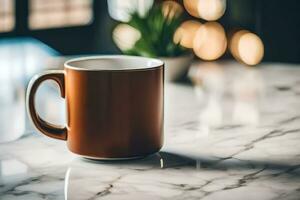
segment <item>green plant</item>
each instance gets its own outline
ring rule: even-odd
[[[177,14],[170,11],[170,7],[166,14],[166,11],[161,4],[159,5],[154,5],[144,16],[140,16],[138,12],[132,12],[130,21],[125,23],[139,31],[140,37],[134,44],[132,48],[121,51],[126,54],[153,57],[159,57],[157,56],[165,57],[169,57],[178,56],[183,54],[187,52],[187,49],[178,44],[173,43],[173,36],[176,30],[182,22],[182,17],[181,13]]]

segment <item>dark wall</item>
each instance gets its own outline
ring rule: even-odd
[[[261,31],[262,37],[266,47],[265,59],[268,60],[285,62],[300,62],[300,0],[289,0],[285,1],[281,0],[277,0],[263,1],[261,17],[262,18],[261,27],[262,27]]]
[[[295,62],[300,63],[300,0],[295,0],[227,0],[227,9],[224,16],[219,20],[224,26],[227,32],[236,28],[242,28],[247,29],[256,33],[263,39],[265,46],[265,61]],[[112,42],[111,35],[111,30],[115,23],[108,15],[107,4],[107,0],[94,0],[94,20],[92,24],[88,26],[41,30],[32,31],[27,29],[27,10],[28,0],[17,0],[16,11],[18,19],[17,24],[17,30],[13,32],[5,34],[1,34],[0,38],[6,37],[25,36],[32,36],[37,38],[54,48],[63,54],[67,55],[74,54],[90,54],[99,53],[103,54],[120,53]]]
[[[285,0],[287,1],[279,0],[227,0],[227,9],[225,14],[221,21],[225,26],[228,31],[235,28],[247,29],[256,33],[262,38],[265,46],[265,52],[264,61],[272,61],[287,62],[300,63],[300,0]]]

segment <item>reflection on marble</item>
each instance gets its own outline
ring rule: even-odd
[[[155,194],[159,191],[159,186],[155,185],[155,181],[161,181],[165,180],[172,183],[172,179],[169,177],[161,177],[162,169],[170,169],[182,166],[192,165],[194,161],[190,159],[181,157],[170,153],[161,152],[140,160],[126,161],[117,162],[119,161],[105,162],[93,161],[81,159],[76,159],[71,162],[65,176],[65,199],[95,199],[109,195],[108,198],[117,198],[122,199],[126,193],[131,194],[126,198],[141,199],[151,199],[159,197]],[[172,195],[172,189],[166,189],[164,196]],[[148,180],[143,178],[150,175],[152,177]],[[175,176],[173,182],[176,179]]]
[[[273,64],[261,66],[260,68],[245,68],[234,63],[224,63],[214,68],[215,72],[211,72],[202,65],[202,88],[195,89],[191,86],[176,84],[166,84],[165,144],[161,152],[139,160],[125,161],[98,162],[79,158],[68,151],[65,142],[51,139],[38,134],[29,135],[11,143],[0,144],[0,199],[124,199],[227,199],[272,200],[285,199],[290,200],[299,199],[300,193],[300,68],[287,65],[282,66]],[[209,79],[215,85],[211,86],[205,79]]]
[[[263,94],[264,83],[260,71],[256,68],[237,65],[231,66],[231,70],[224,70],[224,67],[220,63],[214,62],[203,62],[201,63],[195,63],[190,70],[189,75],[195,85],[194,89],[200,103],[204,105],[200,115],[199,114],[199,119],[202,129],[207,125],[207,128],[220,126],[225,123],[229,123],[243,125],[257,125],[259,122],[259,114],[258,103]],[[231,98],[232,100],[233,107],[223,107],[224,98]],[[228,75],[234,68],[234,76]],[[231,111],[225,111],[222,109],[231,109]]]
[[[238,124],[249,125],[258,125],[260,120],[259,106],[259,101],[263,94],[264,83],[259,70],[255,68],[251,67],[243,67],[239,74],[234,79],[232,88],[234,100],[233,117],[233,121]]]

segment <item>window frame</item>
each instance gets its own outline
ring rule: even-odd
[[[38,29],[30,29],[29,24],[29,8],[30,0],[15,0],[14,5],[15,20],[15,24],[14,28],[10,31],[6,32],[0,32],[0,38],[7,37],[24,36],[28,36],[35,35],[40,33],[49,32],[54,32],[58,31],[61,32],[74,30],[75,31],[81,29],[88,29],[92,27],[95,23],[96,15],[95,8],[95,4],[97,4],[97,0],[94,0],[92,6],[92,19],[90,23],[89,24],[75,25],[68,26],[64,27],[53,27]]]

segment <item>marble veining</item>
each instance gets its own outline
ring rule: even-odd
[[[180,84],[166,84],[165,127],[165,143],[163,149],[158,153],[140,160],[124,161],[97,162],[80,158],[68,151],[65,142],[51,139],[37,133],[31,133],[14,142],[0,144],[0,199],[6,200],[11,199],[75,199],[173,199],[201,199],[205,200],[216,199],[277,200],[281,199],[294,200],[300,199],[300,66],[281,64],[264,64],[257,68],[247,68],[232,62],[225,63],[195,63],[193,67],[195,76],[202,82],[196,87]]]

